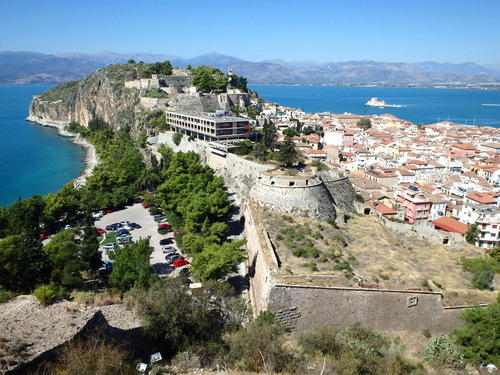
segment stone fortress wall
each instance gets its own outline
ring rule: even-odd
[[[279,259],[263,227],[253,219],[252,206],[254,201],[263,209],[271,209],[300,216],[326,215],[311,208],[329,205],[337,210],[354,208],[352,188],[346,178],[335,179],[324,176],[286,176],[273,174],[270,167],[242,159],[229,153],[224,157],[211,152],[209,145],[202,142],[189,142],[184,136],[179,146],[173,145],[171,132],[161,133],[158,142],[165,143],[176,151],[194,151],[201,155],[202,160],[224,177],[227,186],[241,198],[241,213],[245,219],[245,232],[248,254],[247,265],[250,282],[249,296],[254,314],[258,315],[260,311],[270,311],[276,314],[277,319],[295,331],[304,331],[314,326],[343,327],[358,321],[371,328],[379,331],[394,332],[402,331],[419,332],[427,328],[433,335],[443,334],[464,323],[458,317],[465,308],[444,308],[442,293],[406,290],[387,290],[366,288],[314,286],[314,282],[306,286],[286,282],[286,278],[277,276],[281,273]],[[401,230],[411,231],[412,226],[405,225]]]
[[[351,198],[354,190],[348,180],[344,178],[338,179],[335,186],[335,191],[331,192],[319,175],[301,174],[294,176],[288,176],[275,171],[271,172],[272,167],[249,161],[228,153],[225,157],[211,151],[209,144],[202,142],[189,142],[184,136],[179,146],[175,145],[172,140],[172,132],[160,133],[158,142],[166,144],[175,151],[193,151],[198,153],[204,162],[216,170],[224,179],[227,186],[243,200],[252,200],[265,208],[288,214],[322,220],[336,219],[340,207],[344,208],[352,206]]]
[[[466,307],[453,307],[447,308],[443,306],[443,295],[439,292],[432,292],[405,290],[390,290],[366,288],[340,287],[327,287],[315,285],[312,277],[310,285],[297,285],[286,282],[286,278],[280,277],[280,283],[277,276],[280,272],[279,262],[274,261],[272,244],[265,240],[264,229],[254,221],[251,208],[245,207],[243,212],[246,221],[245,232],[247,239],[248,261],[248,272],[250,279],[250,287],[249,294],[253,311],[256,317],[260,311],[269,311],[275,313],[276,319],[294,331],[306,331],[315,326],[326,326],[332,328],[345,327],[357,322],[380,332],[400,332],[404,331],[419,333],[423,330],[429,330],[433,336],[445,334],[464,323],[459,317]]]
[[[192,76],[188,75],[179,76],[171,75],[165,75],[153,74],[151,78],[141,79],[130,81],[125,82],[125,88],[147,89],[158,88],[182,87],[191,86]]]

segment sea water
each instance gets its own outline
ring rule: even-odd
[[[55,85],[0,85],[0,206],[6,206],[20,198],[28,198],[36,194],[45,195],[49,193],[55,193],[67,183],[78,176],[84,167],[84,149],[71,143],[69,138],[58,136],[56,128],[40,126],[25,120],[29,113],[29,106],[34,94],[40,94]]]
[[[389,113],[401,119],[426,125],[442,121],[451,121],[458,124],[491,126],[500,128],[500,90],[430,89],[412,88],[322,86],[261,85],[260,85],[248,85],[250,89],[257,92],[264,99],[288,107],[299,108],[308,113],[328,112],[337,114],[348,113],[363,115],[379,115]],[[366,106],[365,103],[373,97],[377,97],[389,104],[405,106],[400,108],[382,108]]]

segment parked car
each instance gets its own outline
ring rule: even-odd
[[[114,249],[115,245],[116,245],[115,242],[110,242],[108,243],[104,245],[103,244],[103,249],[109,250]]]
[[[105,234],[106,232],[104,229],[100,228],[96,228],[97,233],[101,235]]]
[[[142,228],[141,225],[140,225],[136,223],[130,223],[128,226],[132,229],[137,229]]]
[[[98,219],[102,218],[105,214],[104,211],[100,211],[92,213],[92,216],[97,219]]]
[[[115,224],[111,224],[105,227],[106,230],[109,231],[113,231],[118,229],[122,226],[118,223],[113,223]]]
[[[181,255],[177,253],[170,253],[172,254],[168,254],[165,256],[165,260],[167,260],[167,262],[171,263],[176,260],[180,259],[184,259],[185,258]]]
[[[106,209],[108,210],[104,210],[105,215],[106,214],[114,212],[113,211],[113,209]]]
[[[123,233],[125,234],[117,235],[116,238],[119,239],[130,239],[132,236],[129,234]]]
[[[40,239],[43,240],[44,240],[48,238],[47,234],[43,233],[42,232],[39,236]]]
[[[171,224],[167,223],[160,223],[159,226],[159,228],[171,228]]]
[[[127,235],[123,235],[122,237],[118,237],[117,240],[120,243],[124,243],[129,241],[133,238],[131,236]]]
[[[163,246],[165,245],[169,245],[173,243],[173,239],[171,238],[166,238],[161,240],[160,239],[159,244]]]
[[[143,204],[143,208],[148,208],[151,206],[148,204]]]
[[[130,224],[130,221],[126,220],[125,221],[121,221],[120,224],[122,226],[126,226]]]
[[[185,259],[179,259],[175,260],[172,264],[174,267],[179,267],[189,264],[189,263],[190,262]]]
[[[123,234],[129,234],[129,231],[126,229],[123,228],[116,230],[116,235],[119,236]]]
[[[175,253],[176,251],[177,250],[173,247],[171,246],[163,246],[162,248],[162,252],[165,253]]]

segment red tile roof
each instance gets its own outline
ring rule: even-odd
[[[445,216],[433,221],[435,222],[431,223],[437,227],[449,232],[458,233],[462,235],[466,234],[465,233],[469,228],[467,225],[459,221],[449,217]]]

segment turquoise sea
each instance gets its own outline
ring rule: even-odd
[[[390,113],[399,118],[415,123],[429,124],[441,121],[447,120],[460,124],[500,127],[500,94],[500,90],[464,90],[409,88],[367,87],[319,86],[258,85],[248,85],[250,89],[258,92],[259,96],[269,101],[290,107],[298,108],[310,113],[314,112],[349,113],[365,115]],[[385,108],[371,107],[363,105],[373,97],[377,97],[389,104],[405,105],[403,108]],[[482,104],[498,104],[499,106],[486,106]]]
[[[6,206],[20,198],[28,198],[36,194],[46,195],[50,192],[55,193],[67,183],[79,175],[84,166],[84,149],[71,143],[69,138],[58,136],[56,128],[41,126],[25,121],[29,113],[29,106],[33,95],[42,93],[54,85],[20,85],[0,86],[0,159],[1,163],[0,172],[0,206]]]

